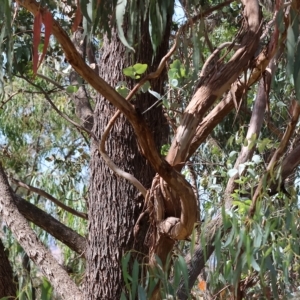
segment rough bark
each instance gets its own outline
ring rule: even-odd
[[[0,240],[0,299],[4,297],[8,297],[15,298],[16,296],[16,285],[14,281],[13,272],[12,268],[8,259],[8,257],[1,239]]]
[[[117,177],[109,168],[99,154],[98,150],[99,146],[98,141],[94,140],[92,148],[91,171],[91,183],[89,201],[89,246],[87,255],[87,299],[119,299],[123,287],[121,267],[121,258],[125,253],[133,248],[144,256],[148,253],[148,247],[144,244],[147,227],[147,217],[140,226],[136,236],[133,233],[133,229],[142,208],[142,198],[134,187],[125,179]],[[135,176],[146,188],[150,187],[155,172],[140,153],[132,127],[122,114],[115,124],[106,143],[106,152],[112,160],[118,167]],[[99,67],[101,77],[113,87],[120,81],[126,82],[131,89],[134,83],[123,76],[122,70],[132,64],[124,46],[113,31],[111,41],[105,40]],[[139,44],[141,48],[136,49],[137,56],[134,62],[147,63],[150,72],[156,69],[162,57],[166,54],[168,47],[169,28],[167,28],[165,38],[153,63],[151,63],[153,53],[146,23],[141,24],[144,35]],[[154,135],[156,150],[166,141],[167,127],[161,107],[155,107],[144,114],[145,119],[151,124],[151,131]],[[94,134],[99,140],[105,127],[115,112],[115,108],[104,98],[99,96],[95,110],[94,119]],[[158,100],[149,94],[142,94],[135,97],[134,104],[137,110],[142,113]],[[158,79],[151,82],[152,89],[161,94],[163,93],[163,83],[166,76],[162,76]]]
[[[27,220],[32,222],[49,233],[55,238],[59,240],[66,245],[71,249],[81,255],[85,256],[86,244],[86,239],[80,235],[70,228],[66,226],[57,220],[53,217],[29,202],[25,200],[18,196],[15,196],[14,199],[16,205],[19,211]]]
[[[0,166],[0,215],[17,240],[29,257],[39,268],[43,274],[49,280],[56,291],[64,299],[71,299],[78,300],[83,299],[82,294],[74,282],[70,278],[66,271],[61,267],[51,254],[49,250],[45,248],[29,225],[24,217],[20,214],[14,201],[13,191],[11,189],[1,165]]]

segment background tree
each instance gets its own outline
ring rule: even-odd
[[[201,271],[199,288],[206,298],[291,297],[298,287],[298,216],[296,171],[299,163],[298,151],[299,83],[299,6],[298,1],[269,3],[252,0],[235,1],[183,1],[180,5],[170,1],[134,1],[44,2],[24,1],[15,3],[5,0],[0,12],[2,17],[0,38],[3,56],[1,121],[2,164],[5,171],[0,171],[0,212],[4,224],[3,241],[14,261],[13,268],[18,278],[19,298],[54,297],[52,289],[65,299],[131,299],[166,298],[169,293],[183,299],[200,292],[192,289]],[[11,289],[0,293],[7,296],[14,292],[14,284],[10,275]],[[177,16],[170,22],[174,12],[184,14],[183,21]],[[28,265],[28,257],[37,265],[38,269]],[[34,232],[24,218],[33,223]],[[40,241],[47,245],[51,252]]]

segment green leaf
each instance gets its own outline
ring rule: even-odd
[[[262,160],[260,155],[255,155],[252,157],[252,161],[256,164],[259,164]]]
[[[41,286],[41,300],[51,300],[52,298],[52,293],[53,289],[48,281],[44,278],[43,277],[43,282]]]
[[[79,0],[80,6],[80,7],[82,14],[86,19],[88,23],[92,23],[92,21],[90,17],[90,14],[88,13],[88,9],[87,7],[89,4],[91,0],[81,0],[80,2]]]
[[[149,11],[149,28],[150,36],[154,53],[155,55],[157,50],[161,42],[163,31],[164,30],[163,26],[163,22],[159,7],[159,3],[155,0],[150,0]]]
[[[132,287],[131,291],[132,295],[132,299],[135,299],[135,297],[137,290],[139,274],[139,265],[137,261],[138,260],[135,260],[133,265],[132,280]]]
[[[300,102],[300,69],[299,67],[298,73],[295,79],[294,78],[294,82],[295,88],[296,98],[299,104]]]
[[[178,71],[179,69],[180,71],[181,64],[180,60],[177,59],[173,61],[170,65],[170,69],[174,69]]]
[[[134,48],[131,47],[127,41],[125,37],[123,28],[124,22],[124,18],[127,2],[127,0],[119,0],[116,7],[116,20],[118,35],[123,44],[129,49],[135,52]]]
[[[251,259],[251,266],[258,272],[260,272],[260,266],[259,266],[254,258],[254,256],[252,256]]]
[[[130,90],[127,88],[126,83],[127,82],[119,82],[116,87],[116,91],[122,96],[125,98],[128,96]]]
[[[235,175],[239,173],[240,172],[236,169],[230,169],[230,171],[229,169],[227,173],[230,178],[235,176]]]
[[[66,88],[66,92],[72,94],[72,93],[76,93],[78,90],[79,89],[78,86],[75,86],[71,85]]]
[[[120,300],[127,300],[126,296],[125,295],[123,291],[120,298]]]
[[[174,267],[173,266],[174,272],[174,279],[173,281],[175,289],[177,286],[178,288],[179,282],[180,284],[181,274],[181,269],[180,264],[178,260],[175,260]]]
[[[128,273],[128,265],[130,258],[130,252],[129,252],[123,256],[122,259],[121,264],[122,262],[122,268],[123,278],[125,282],[126,285],[129,285],[129,280],[131,280],[131,276]]]
[[[150,82],[148,81],[147,81],[142,85],[141,90],[144,94],[145,93],[151,88]]]
[[[173,87],[177,87],[179,82],[178,81],[177,79],[172,79],[170,82],[170,83]]]
[[[231,244],[235,233],[235,229],[233,226],[228,236],[226,241],[223,246],[223,248],[225,248]]]
[[[273,295],[275,298],[276,300],[278,297],[277,280],[277,272],[275,268],[274,267],[273,262],[272,262],[270,257],[268,256],[266,259],[266,266],[267,268],[270,272],[271,278],[271,282]]]
[[[281,8],[278,12],[276,20],[277,25],[279,29],[280,33],[283,33],[285,29],[284,14],[283,8]]]
[[[186,263],[183,257],[181,256],[178,257],[178,261],[181,271],[182,271],[182,275],[184,282],[184,283],[186,290],[190,290],[188,288],[188,272]]]
[[[293,28],[294,35],[295,37],[299,37],[299,20],[297,11],[294,10],[292,6],[290,12],[291,23]]]
[[[295,52],[296,46],[296,42],[293,29],[292,26],[289,26],[287,32],[287,39],[286,43],[287,49],[287,74],[289,77],[292,73],[293,75],[294,66]]]
[[[163,99],[162,98],[162,96],[158,93],[157,92],[150,89],[149,88],[148,92],[153,95],[153,96],[159,100]]]
[[[143,287],[139,285],[138,288],[138,299],[141,300],[147,300],[147,295]]]
[[[142,64],[138,63],[134,65],[133,66],[133,67],[136,73],[141,75],[141,74],[145,73],[148,67],[148,65],[146,64]]]
[[[286,107],[286,104],[281,101],[278,101],[276,104],[276,106],[280,108],[285,107]]]
[[[253,245],[255,248],[259,248],[261,246],[263,235],[261,228],[259,226],[255,225],[254,227],[253,234],[254,240]]]
[[[123,73],[124,75],[132,78],[132,79],[136,79],[135,73],[135,69],[131,66],[123,69]]]

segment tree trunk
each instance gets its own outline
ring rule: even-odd
[[[139,253],[148,255],[148,249],[144,242],[148,227],[147,221],[143,220],[138,235],[134,237],[133,230],[135,224],[143,206],[143,197],[139,195],[133,185],[124,179],[116,176],[107,166],[98,151],[98,143],[94,140],[91,151],[91,179],[89,201],[89,236],[87,258],[86,299],[119,299],[122,291],[123,285],[121,266],[121,260],[125,253],[134,248]],[[147,63],[149,72],[156,69],[161,59],[167,52],[172,12],[170,12],[169,20],[163,42],[153,62],[152,61],[153,54],[148,29],[147,21],[142,24],[143,37],[139,44],[140,48],[136,50],[134,62],[131,62],[131,57],[113,31],[111,40],[105,39],[100,60],[99,73],[104,80],[114,87],[121,81],[125,81],[130,89],[134,84],[133,80],[124,77],[122,70],[135,63]],[[139,152],[134,132],[128,121],[121,115],[115,124],[106,143],[106,149],[107,153],[114,163],[123,170],[132,174],[148,189],[155,174],[150,165]],[[156,144],[159,149],[167,140],[168,126],[163,115],[162,106],[156,106],[143,115],[151,124],[155,137]],[[94,114],[94,125],[93,132],[99,140],[104,129],[115,112],[115,108],[99,95]],[[135,96],[134,103],[141,113],[155,103],[158,100],[148,93]],[[162,95],[165,76],[161,76],[158,80],[151,82],[151,88]]]
[[[14,283],[13,272],[9,261],[5,251],[4,246],[0,238],[0,291],[0,299],[4,297],[10,297],[15,298],[16,296],[16,284]]]

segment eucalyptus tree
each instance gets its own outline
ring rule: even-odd
[[[298,128],[300,87],[299,80],[299,3],[294,0],[287,3],[277,0],[274,6],[264,2],[261,8],[257,0],[225,1],[182,1],[178,9],[174,1],[41,1],[23,0],[15,3],[5,0],[1,9],[1,42],[3,62],[1,77],[4,112],[1,117],[3,148],[0,188],[0,210],[2,220],[14,237],[61,297],[68,299],[166,298],[169,293],[186,300],[206,262],[215,261],[217,265],[204,270],[207,294],[223,297],[285,296],[294,291],[299,281],[295,270],[289,267],[291,262],[298,264],[297,202],[295,189],[286,192],[285,181],[295,185],[295,171],[299,163],[299,143]],[[68,266],[59,265],[28,224],[27,219],[52,236],[86,259],[84,268],[82,259],[74,258],[80,265],[73,281],[66,271]],[[179,11],[184,12],[184,19],[173,23],[171,17]],[[43,202],[44,211],[37,207],[40,197],[52,201],[55,206]],[[11,289],[0,292],[5,296],[15,292],[11,276]],[[176,253],[179,247],[186,256],[187,270],[183,258]],[[9,239],[3,235],[3,240],[8,244]],[[49,243],[48,235],[44,242]]]

